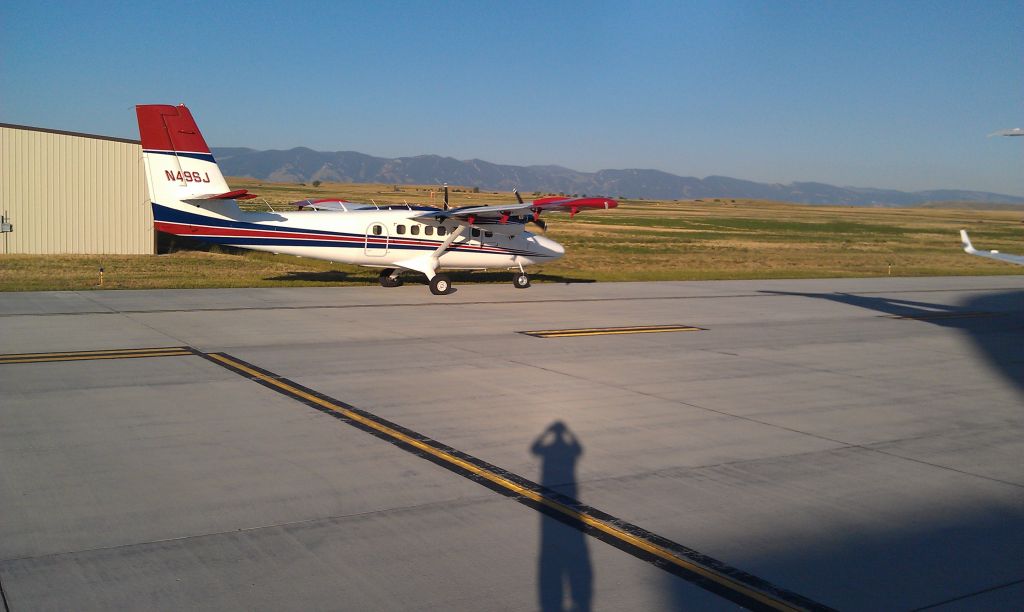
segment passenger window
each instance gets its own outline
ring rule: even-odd
[[[382,226],[378,225],[374,225],[372,229],[372,233],[375,235],[379,236],[383,234],[383,230]]]
[[[434,228],[431,226],[426,226],[424,229],[424,234],[427,236],[432,236],[434,232]]]
[[[405,234],[406,229],[405,225],[400,224],[396,226],[396,233],[400,235]]]
[[[410,234],[413,235],[419,235],[420,231],[420,226],[416,225],[411,225],[410,228]]]
[[[442,226],[437,228],[437,235],[440,236],[444,236],[446,233],[446,228]]]
[[[472,231],[472,237],[476,238],[480,237],[481,233],[479,229],[473,228]]]
[[[492,238],[493,236],[493,232],[489,231],[485,231],[483,235],[487,238]]]

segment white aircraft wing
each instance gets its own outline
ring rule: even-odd
[[[463,225],[469,227],[485,227],[487,231],[491,231],[504,235],[514,235],[523,231],[523,221],[517,216],[531,214],[529,204],[512,204],[514,205],[479,206],[445,210],[425,211],[410,217],[421,222],[434,222],[440,225],[447,222],[451,226]]]
[[[963,245],[964,251],[969,254],[1007,262],[1020,265],[1024,265],[1024,256],[1009,254],[1003,254],[994,250],[990,251],[980,250],[976,249],[972,244],[966,231],[960,229],[960,234]]]

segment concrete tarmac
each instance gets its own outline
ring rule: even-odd
[[[540,285],[521,291],[506,285],[459,285],[453,295],[432,297],[426,287],[54,292],[0,294],[0,354],[190,347],[191,353],[142,357],[124,353],[42,362],[0,357],[0,584],[7,609],[513,609],[735,609],[739,600],[575,527],[458,473],[203,357],[220,352],[425,436],[819,605],[840,609],[1012,609],[1024,598],[1024,276]],[[687,324],[700,331],[537,338],[519,331]]]

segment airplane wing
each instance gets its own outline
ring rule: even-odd
[[[993,250],[992,251],[978,250],[973,246],[966,231],[960,229],[960,234],[963,245],[964,251],[969,254],[1007,262],[1020,265],[1024,265],[1024,256],[1009,254],[1003,254]]]
[[[989,134],[989,137],[996,136],[1024,136],[1024,129],[1020,128],[1014,128],[1010,129],[1000,130]]]
[[[335,211],[346,211],[352,209],[352,204],[342,200],[330,200],[320,199],[316,200],[310,199],[290,203],[301,210],[309,209],[310,210]]]
[[[533,206],[538,209],[544,211],[568,211],[572,218],[583,209],[589,208],[596,209],[604,209],[615,208],[618,204],[616,200],[608,198],[591,197],[589,198],[568,198],[557,196],[544,198],[532,201]]]
[[[471,226],[485,226],[489,229],[501,233],[517,233],[520,229],[513,227],[504,232],[502,227],[510,223],[517,224],[525,223],[523,217],[529,217],[536,222],[542,212],[551,211],[568,211],[571,218],[586,208],[601,209],[615,208],[619,204],[612,198],[568,198],[557,196],[526,202],[503,205],[472,206],[445,210],[429,211],[412,217],[419,220],[443,222],[450,220],[457,224],[463,224]]]

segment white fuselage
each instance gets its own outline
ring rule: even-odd
[[[564,249],[556,242],[525,230],[523,224],[509,223],[496,228],[493,232],[485,228],[461,228],[453,223],[422,223],[412,218],[418,214],[415,210],[397,209],[366,209],[347,211],[250,212],[240,211],[234,201],[194,205],[174,201],[170,206],[154,203],[154,214],[157,230],[236,247],[373,267],[401,267],[416,270],[423,268],[418,261],[437,256],[437,268],[460,269],[513,268],[553,261],[564,254]],[[449,239],[450,245],[442,252],[437,250]],[[450,234],[456,231],[462,232],[452,240]]]

